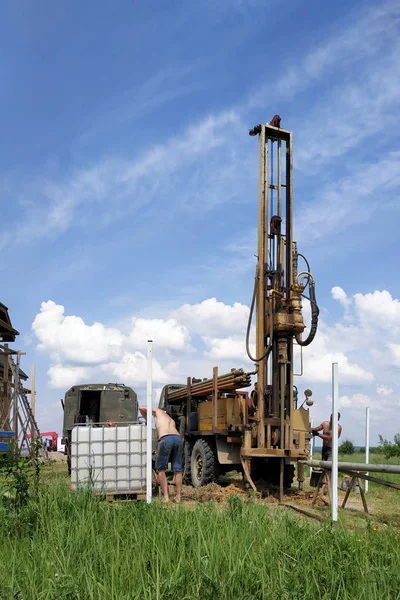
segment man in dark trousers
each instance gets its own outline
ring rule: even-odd
[[[330,461],[332,458],[332,414],[329,421],[324,421],[317,427],[311,428],[310,431],[314,436],[318,437],[323,440],[322,453],[322,461]],[[342,430],[342,426],[338,423],[338,439],[340,438]],[[321,489],[322,493],[326,492],[325,491],[326,485],[326,478]],[[340,413],[338,413],[338,421],[340,420]],[[318,431],[322,431],[324,433],[319,434]]]
[[[322,455],[322,461],[330,461],[332,457],[332,414],[329,421],[324,421],[317,427],[311,428],[310,431],[314,436],[318,437],[323,440]],[[340,438],[342,430],[342,426],[338,423],[338,438]],[[340,420],[340,413],[338,413],[338,421]],[[318,431],[322,431],[324,433],[319,434]]]
[[[182,484],[182,443],[179,433],[176,428],[174,420],[162,409],[156,408],[152,408],[152,414],[155,419],[155,423],[159,440],[158,445],[156,464],[156,469],[158,474],[164,502],[169,502],[168,482],[166,475],[169,461],[174,474],[175,490],[175,502],[179,504],[181,500]],[[143,406],[138,408],[143,417],[147,420],[147,407]]]

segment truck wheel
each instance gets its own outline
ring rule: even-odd
[[[190,464],[191,464],[191,479],[194,487],[199,487],[215,481],[218,476],[218,463],[214,447],[209,441],[203,438],[199,438],[196,442],[193,447]]]

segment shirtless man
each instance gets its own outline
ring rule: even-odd
[[[174,475],[174,479],[176,487],[175,502],[179,504],[181,500],[182,482],[182,446],[180,436],[176,428],[174,420],[162,409],[154,408],[151,412],[155,419],[155,423],[159,440],[157,451],[156,467],[163,496],[164,502],[169,502],[168,484],[166,476],[166,471],[170,461]],[[147,420],[147,407],[143,406],[138,408],[143,417]]]
[[[327,461],[331,460],[332,454],[332,414],[329,421],[324,421],[317,427],[311,428],[310,431],[314,435],[322,439],[323,440],[322,455],[322,460]],[[342,430],[342,426],[338,423],[338,438],[340,438]],[[340,420],[340,413],[338,413],[338,421]],[[317,433],[322,430],[323,431],[322,435]]]
[[[318,437],[323,440],[322,453],[322,461],[330,461],[332,457],[332,414],[329,421],[324,421],[317,427],[309,429],[313,435]],[[338,423],[338,438],[340,438],[342,430],[342,426]],[[325,489],[327,484],[325,478],[321,490],[322,493],[325,493]],[[338,413],[338,421],[340,420],[340,413]],[[317,433],[322,430],[324,432],[321,434]]]

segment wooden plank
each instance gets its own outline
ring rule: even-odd
[[[106,492],[105,497],[107,502],[122,502],[142,500],[146,500],[146,494],[139,492],[124,492]]]
[[[358,486],[359,484],[360,493],[364,509],[365,513],[368,514],[368,509],[364,490],[360,483],[359,479],[357,477]]]
[[[248,460],[241,458],[242,465],[245,476],[248,482],[254,491],[257,492],[257,490],[253,481],[251,477],[250,469]]]
[[[242,456],[253,457],[286,457],[285,450],[279,449],[275,449],[253,448],[247,448],[242,451]]]
[[[278,505],[293,509],[295,511],[308,517],[313,518],[322,522],[324,520],[322,516],[312,513],[296,506],[284,503],[281,503]]]
[[[366,480],[385,486],[395,489],[396,489],[400,490],[400,484],[398,484],[377,478],[373,477],[374,476],[367,475],[364,473],[359,473],[358,471],[357,475],[359,479]],[[349,475],[353,475],[353,471],[341,471],[344,473]]]
[[[345,508],[348,498],[353,487],[356,477],[357,476],[353,475],[351,481],[350,485],[346,491],[345,497],[342,503],[342,508]]]
[[[213,381],[212,404],[212,431],[217,433],[218,427],[218,367],[213,367]]]
[[[316,503],[318,496],[319,491],[322,485],[323,480],[324,476],[324,472],[321,472],[316,489],[314,493],[312,501],[311,506],[314,506]]]
[[[190,424],[191,418],[191,379],[189,376],[187,379],[187,388],[186,409],[186,432],[190,432],[191,428]]]

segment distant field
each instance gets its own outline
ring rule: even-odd
[[[353,511],[342,511],[340,524],[321,524],[274,505],[231,497],[221,506],[212,502],[165,507],[157,501],[150,506],[139,502],[107,504],[87,493],[73,494],[68,491],[65,464],[57,464],[44,468],[40,495],[18,514],[0,506],[0,599],[20,598],[26,600],[120,599],[145,600],[161,599],[170,600],[238,600],[317,599],[364,600],[400,598],[400,536],[396,517],[400,494],[371,484],[368,500],[394,512],[383,517],[375,514],[367,521],[360,512],[352,519]]]

